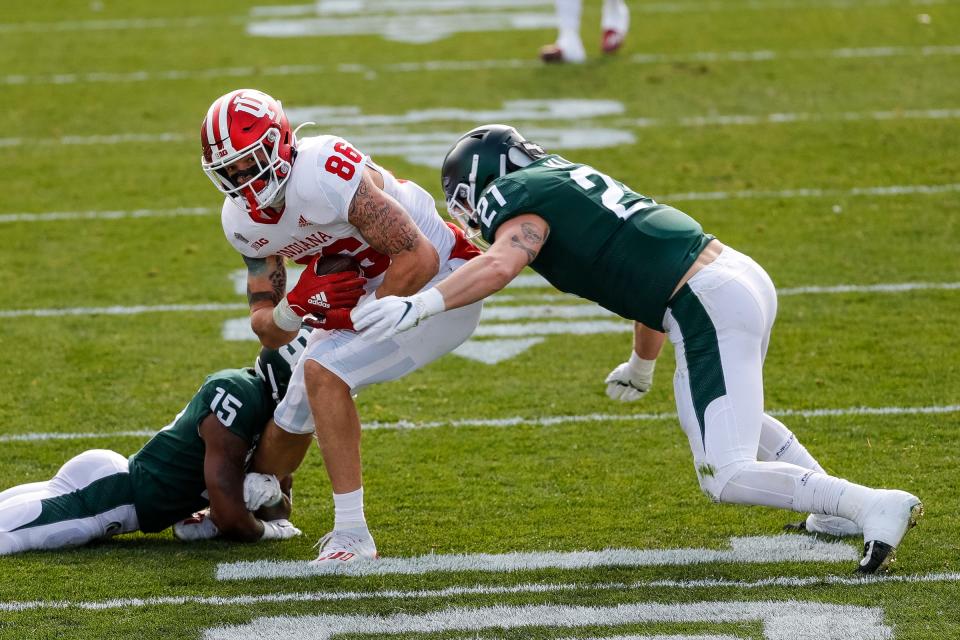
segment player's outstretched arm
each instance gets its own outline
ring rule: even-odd
[[[535,259],[547,238],[549,227],[543,219],[533,214],[523,214],[504,223],[498,230],[495,241],[487,252],[469,261],[435,287],[410,297],[389,296],[363,304],[350,312],[355,328],[367,337],[377,340],[384,340],[418,325],[421,320],[440,312],[468,305],[492,294],[504,287]]]
[[[390,257],[391,262],[376,293],[377,297],[410,295],[417,292],[439,272],[439,257],[434,247],[419,229],[402,205],[382,190],[375,180],[373,171],[365,167],[359,186],[351,202],[348,213],[348,221],[357,228],[370,246],[377,251]]]
[[[549,234],[549,226],[542,218],[534,214],[523,214],[506,221],[499,227],[493,244],[485,253],[469,261],[436,287],[443,296],[446,310],[462,307],[487,297],[503,288],[537,257]]]

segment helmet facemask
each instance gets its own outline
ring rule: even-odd
[[[295,367],[306,348],[309,336],[313,329],[307,326],[303,326],[294,340],[277,349],[262,347],[254,363],[254,368],[257,375],[266,385],[274,401],[278,403],[282,400],[286,393]]]
[[[220,192],[248,214],[256,222],[276,223],[283,209],[284,187],[289,178],[296,153],[296,138],[283,111],[281,103],[263,92],[252,89],[240,89],[225,94],[212,103],[201,125],[202,168]]]
[[[283,200],[283,189],[290,174],[291,164],[279,156],[279,139],[282,133],[276,128],[270,128],[253,144],[236,152],[208,162],[205,157],[202,164],[204,171],[218,189],[239,207],[253,213],[270,207]],[[245,162],[250,166],[231,176],[228,171],[229,166]],[[239,178],[250,176],[248,180],[238,184]]]
[[[468,177],[468,182],[460,182],[453,189],[451,195],[446,201],[448,213],[461,227],[464,231],[467,239],[473,241],[480,236],[481,232],[478,216],[476,212],[476,179],[479,156],[475,153],[473,157],[472,169]]]
[[[505,153],[499,153],[499,168],[498,175],[492,175],[481,185],[477,185],[478,169],[480,162],[480,156],[477,152],[472,155],[471,169],[466,181],[457,183],[453,189],[448,191],[446,202],[448,213],[463,229],[467,238],[477,244],[489,246],[480,240],[481,227],[477,210],[477,196],[496,178],[529,165],[546,154],[542,147],[532,142],[521,139],[507,148]]]

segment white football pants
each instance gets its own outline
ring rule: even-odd
[[[345,382],[354,394],[368,385],[398,379],[432,362],[456,348],[470,337],[478,325],[483,302],[478,302],[471,305],[433,316],[423,321],[419,326],[381,342],[374,342],[363,338],[353,331],[314,331],[310,336],[307,348],[293,371],[286,395],[274,411],[275,423],[282,429],[292,434],[313,434],[315,425],[304,380],[304,365],[307,359],[314,360]],[[465,262],[460,259],[451,259],[441,268],[441,272],[424,289],[429,288],[446,277]]]
[[[841,515],[812,496],[813,487],[831,479],[784,425],[764,412],[762,368],[777,309],[776,291],[768,275],[754,260],[726,246],[716,260],[694,275],[671,301],[663,323],[675,350],[677,363],[674,386],[680,424],[688,437],[700,486],[712,500]]]
[[[91,450],[80,454],[65,463],[51,480],[17,486],[0,493],[0,555],[32,550],[55,549],[86,544],[95,539],[138,530],[139,526],[133,502],[133,492],[129,479],[127,458],[110,450]]]

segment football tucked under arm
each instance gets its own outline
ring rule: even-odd
[[[362,277],[359,265],[346,255],[327,258],[317,254],[304,270],[294,288],[273,308],[273,318],[276,325],[284,330],[295,327],[299,329],[301,321],[316,328],[332,329],[337,328],[353,328],[344,324],[344,318],[349,321],[349,312],[365,293],[366,279]]]

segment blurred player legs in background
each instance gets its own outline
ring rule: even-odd
[[[583,63],[587,56],[580,36],[580,25],[582,9],[582,0],[555,0],[559,32],[557,42],[541,47],[540,56],[545,63]],[[602,32],[601,48],[604,53],[612,53],[621,47],[629,27],[629,10],[623,0],[604,0],[601,22]]]

